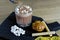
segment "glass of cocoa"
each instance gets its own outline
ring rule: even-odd
[[[26,5],[19,5],[15,8],[16,20],[17,24],[22,27],[26,27],[30,25],[32,20],[32,8],[30,6]]]

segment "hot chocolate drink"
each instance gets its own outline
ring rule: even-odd
[[[16,18],[16,20],[17,24],[23,27],[29,26],[31,22],[32,18],[32,8],[26,5],[20,5],[22,6],[17,6],[15,10]]]

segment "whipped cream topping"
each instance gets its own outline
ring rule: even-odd
[[[32,8],[29,6],[23,5],[21,6],[17,6],[15,10],[15,14],[23,17],[26,17],[32,14]]]

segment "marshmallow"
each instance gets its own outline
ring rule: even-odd
[[[11,27],[11,32],[16,36],[20,36],[21,34],[24,35],[25,34],[25,30],[23,30],[23,29],[18,27],[15,25]]]
[[[22,16],[22,17],[26,17],[32,14],[32,8],[30,6],[27,6],[27,5],[17,6],[15,10],[15,14]],[[24,10],[21,11],[18,10],[24,9]],[[24,6],[26,9],[24,9]],[[22,12],[20,13],[20,12]],[[27,9],[28,9],[28,10]],[[26,10],[27,10],[27,11]],[[21,14],[22,13],[22,14]]]

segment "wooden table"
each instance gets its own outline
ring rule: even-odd
[[[56,21],[60,21],[60,0],[25,0],[27,1],[21,0],[24,4],[30,5],[33,9],[33,15],[35,15],[41,17],[46,21],[48,22]],[[5,20],[12,11],[14,11],[14,9],[16,6],[16,5],[11,3],[11,2],[8,1],[10,0],[0,0],[0,24]],[[53,21],[51,21],[51,20],[52,20]]]

